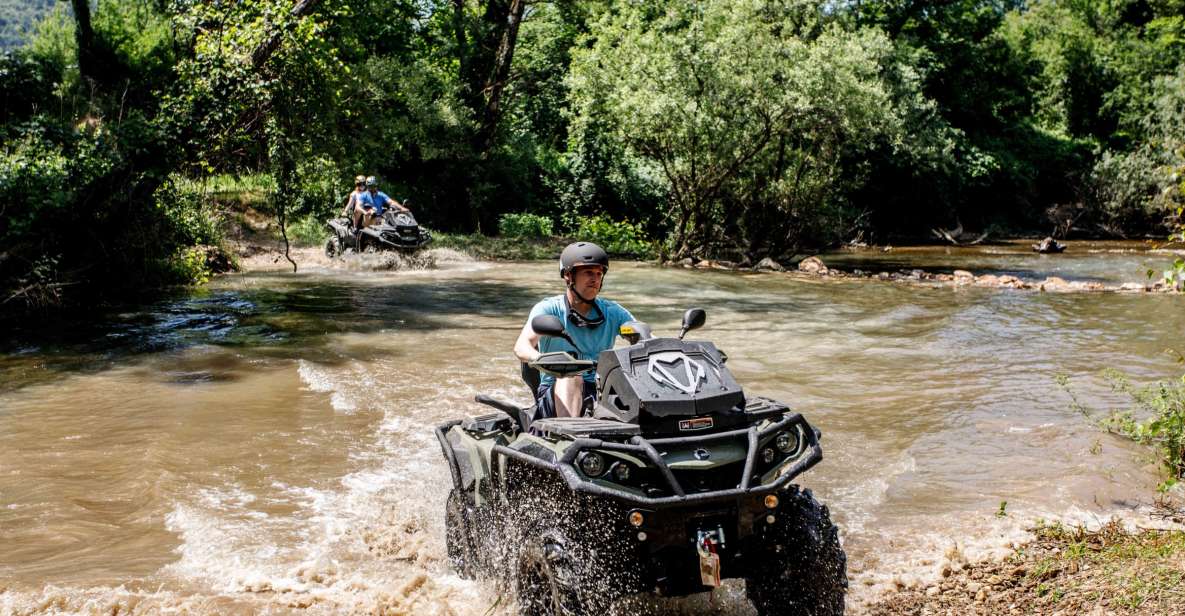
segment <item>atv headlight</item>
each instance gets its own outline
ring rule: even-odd
[[[778,434],[775,440],[775,444],[779,451],[788,455],[795,452],[798,449],[799,441],[797,433],[793,431],[788,431]]]
[[[766,447],[761,452],[761,458],[763,462],[768,465],[774,461],[776,454],[772,448]]]
[[[585,475],[591,477],[596,477],[601,475],[605,469],[605,464],[604,459],[600,454],[593,452],[586,452],[581,454],[579,461],[580,468]]]
[[[632,474],[632,472],[629,464],[622,462],[618,462],[613,466],[612,470],[614,478],[619,482],[625,482],[629,480]]]

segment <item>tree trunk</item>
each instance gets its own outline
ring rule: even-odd
[[[469,136],[474,158],[467,162],[464,192],[467,203],[462,206],[469,231],[480,231],[484,200],[478,190],[479,186],[498,182],[489,178],[487,164],[497,141],[497,132],[503,105],[503,98],[510,74],[520,26],[524,17],[527,0],[486,0],[480,19],[468,20],[465,11],[465,0],[452,0],[452,25],[456,48],[462,102],[472,113],[476,124]]]
[[[507,84],[518,35],[526,4],[525,0],[511,0],[508,15],[508,20],[501,35],[491,74],[483,90],[486,96],[485,108],[478,136],[479,150],[484,157],[492,147],[496,133],[500,112],[501,98]]]
[[[83,78],[94,82],[99,80],[98,54],[95,45],[95,38],[91,20],[91,14],[89,0],[71,0],[75,22],[75,36],[77,48],[77,57],[80,73]]]
[[[285,32],[285,28],[274,28],[271,33],[252,53],[252,65],[255,69],[259,69],[279,47],[282,37]],[[299,0],[289,12],[295,23],[314,10],[322,0]],[[73,0],[76,4],[87,0]]]
[[[463,84],[465,76],[469,74],[470,68],[470,64],[468,42],[465,26],[464,0],[452,0],[453,4],[453,32],[457,49],[457,54],[459,71]]]

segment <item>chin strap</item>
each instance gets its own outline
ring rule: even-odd
[[[584,297],[576,290],[571,280],[574,274],[572,274],[565,278],[565,282],[568,290],[570,290],[575,297],[581,302],[588,305],[594,305],[595,300],[591,300]],[[603,287],[604,276],[603,274],[602,279],[602,285]]]
[[[592,305],[594,300],[590,300],[584,297],[577,291],[572,283],[569,280],[567,283],[567,289],[581,302],[587,305]]]

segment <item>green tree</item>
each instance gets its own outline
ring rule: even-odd
[[[844,152],[883,140],[907,148],[903,106],[926,106],[916,92],[899,92],[886,80],[886,73],[909,74],[909,68],[896,63],[889,40],[875,31],[844,32],[838,25],[824,25],[822,5],[811,2],[694,2],[630,4],[601,19],[593,28],[591,45],[574,56],[571,79],[575,107],[583,122],[600,123],[625,150],[656,169],[665,181],[668,214],[673,230],[670,244],[675,257],[737,249],[751,258],[793,250],[800,242],[826,240],[821,232],[835,228],[842,215],[846,185],[841,163]]]
[[[1158,169],[1166,163],[1160,154],[1163,135],[1152,120],[1165,96],[1163,83],[1185,59],[1185,4],[1177,0],[1109,0],[1105,2],[1035,2],[1009,16],[1002,31],[1009,44],[1031,66],[1029,88],[1036,97],[1034,119],[1044,129],[1084,143],[1094,154],[1084,158],[1084,171],[1077,180],[1089,223],[1117,236],[1133,232],[1144,233],[1156,230],[1173,208],[1157,194],[1166,187]]]

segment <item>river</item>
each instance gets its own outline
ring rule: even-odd
[[[460,580],[444,559],[443,505],[450,477],[430,427],[445,420],[480,411],[471,398],[482,391],[527,400],[510,348],[533,301],[561,290],[554,263],[477,263],[442,250],[435,269],[379,272],[314,264],[298,273],[258,272],[221,277],[199,290],[88,321],[9,332],[0,345],[0,613],[99,612],[513,614],[513,598],[497,583]],[[851,613],[886,587],[931,577],[946,560],[1005,552],[1037,518],[1088,521],[1140,514],[1158,481],[1157,469],[1140,448],[1101,433],[1076,412],[1053,378],[1067,374],[1078,398],[1096,413],[1125,406],[1099,373],[1116,367],[1140,382],[1180,375],[1181,368],[1165,350],[1178,344],[1185,327],[1185,298],[1168,294],[1051,293],[859,280],[800,279],[779,274],[696,271],[615,262],[604,291],[660,331],[673,332],[685,307],[704,306],[709,323],[689,337],[715,341],[746,390],[786,401],[822,430],[825,460],[801,479],[832,511],[850,558]],[[1041,258],[1015,246],[963,250],[899,249],[823,256],[848,268],[914,267],[1114,282],[1143,281],[1144,270],[1171,259],[1130,244],[1100,244],[1092,249]],[[709,603],[702,598],[630,609],[660,613],[751,614],[734,584]]]

